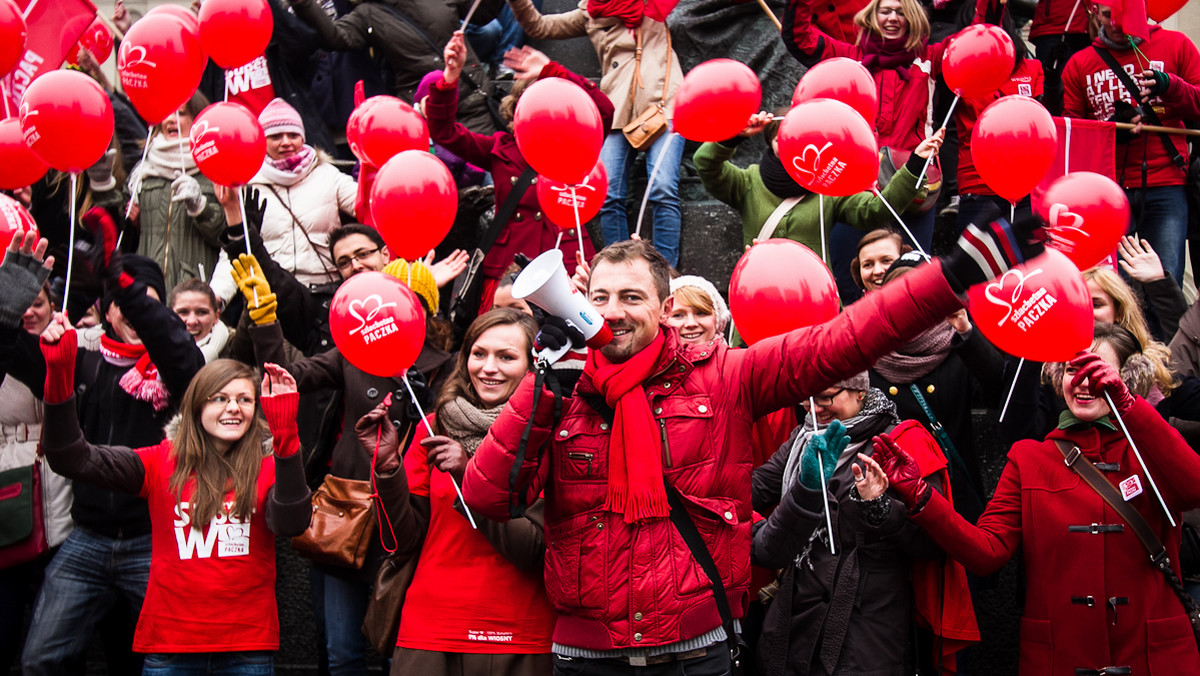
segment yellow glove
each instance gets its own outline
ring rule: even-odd
[[[261,266],[253,255],[247,254],[240,254],[236,260],[231,260],[232,269],[231,273],[234,280],[246,299],[250,318],[258,325],[266,325],[276,321],[277,300],[262,272]]]

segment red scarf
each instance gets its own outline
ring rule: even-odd
[[[902,80],[907,80],[909,76],[909,69],[914,61],[919,55],[921,50],[908,50],[906,44],[909,36],[888,39],[869,30],[863,37],[861,48],[862,54],[860,61],[873,75],[883,70],[897,70]]]
[[[156,413],[163,410],[169,405],[169,394],[148,354],[144,345],[134,345],[123,343],[103,334],[101,338],[100,351],[105,360],[116,366],[133,366],[121,378],[119,383],[123,390],[138,400],[151,403]]]
[[[669,507],[663,482],[662,449],[660,435],[649,405],[643,383],[651,377],[665,350],[666,342],[665,335],[661,330],[651,344],[623,363],[611,363],[598,349],[589,351],[583,375],[591,381],[615,413],[609,445],[609,468],[605,510],[623,514],[626,524],[669,516]]]
[[[678,0],[587,0],[587,14],[593,18],[610,17],[619,18],[628,29],[635,29],[640,26],[644,15],[654,20],[665,23],[667,15],[677,6]]]

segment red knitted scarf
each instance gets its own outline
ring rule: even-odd
[[[125,391],[136,399],[151,403],[156,412],[161,411],[169,405],[169,395],[165,385],[159,377],[158,370],[151,360],[144,345],[133,345],[121,342],[104,334],[101,338],[100,351],[105,360],[116,366],[133,366],[120,379],[119,384]]]

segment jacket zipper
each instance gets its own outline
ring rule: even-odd
[[[594,454],[586,452],[568,452],[567,455],[568,459],[573,460],[586,460],[587,464],[587,475],[592,475],[592,461],[594,457]]]
[[[660,427],[663,450],[664,467],[672,467],[672,463],[669,444],[665,426],[665,421],[659,418],[658,422]]]

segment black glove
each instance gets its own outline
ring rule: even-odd
[[[91,242],[79,241],[75,244],[76,258],[81,261],[86,271],[94,278],[107,284],[116,282],[121,286],[128,286],[121,281],[124,274],[121,252],[117,249],[118,233],[115,223],[109,213],[103,207],[93,207],[82,216],[82,222],[91,234]]]
[[[585,338],[581,331],[563,319],[552,315],[547,315],[535,339],[535,348],[540,351],[546,349],[553,351],[558,350],[569,344],[574,349],[582,349],[586,343]]]
[[[1160,97],[1165,95],[1169,87],[1170,81],[1170,75],[1164,72],[1156,70],[1148,70],[1154,81],[1154,86],[1149,88],[1149,93],[1151,97]]]
[[[1009,269],[1043,253],[1046,235],[1044,225],[1037,216],[1022,217],[1011,225],[1001,215],[1000,209],[994,205],[981,213],[974,223],[969,224],[950,252],[942,257],[943,269],[950,284],[957,292],[962,293],[970,287],[1001,276]]]
[[[1118,100],[1114,102],[1114,113],[1107,121],[1131,124],[1134,118],[1139,116],[1141,113],[1140,109],[1123,100]],[[1118,128],[1116,131],[1116,143],[1121,144],[1126,144],[1130,142],[1133,136],[1130,129],[1122,129]]]
[[[256,189],[248,189],[245,195],[245,224],[248,229],[260,232],[267,204],[265,199],[260,199],[260,192]],[[242,224],[227,226],[225,236],[231,241],[240,242],[243,237]]]

